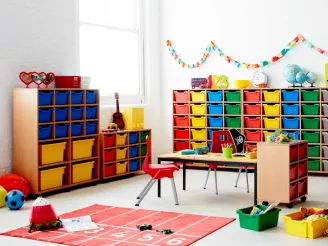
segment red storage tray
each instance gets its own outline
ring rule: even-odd
[[[246,137],[246,141],[261,141],[261,131],[253,131],[245,130],[244,132]]]
[[[290,161],[292,162],[297,160],[298,158],[298,146],[296,145],[292,146],[290,148]]]
[[[290,166],[290,181],[293,181],[297,179],[298,177],[297,173],[298,169],[298,167],[295,163],[295,165]]]
[[[106,148],[110,147],[114,147],[115,145],[115,141],[116,135],[114,134],[112,135],[105,135],[104,138],[104,147]]]
[[[174,113],[177,114],[189,114],[189,105],[187,104],[174,104]]]
[[[81,88],[81,76],[56,76],[55,79],[55,87],[58,88]]]
[[[114,164],[109,164],[104,166],[104,171],[105,177],[107,177],[115,175],[116,163],[112,163]]]
[[[246,117],[245,118],[245,127],[248,128],[261,128],[261,118],[259,117],[252,118]]]
[[[307,172],[307,162],[301,162],[303,163],[299,163],[298,166],[298,175],[300,178],[306,176]]]
[[[245,110],[245,114],[248,115],[261,115],[261,105],[259,104],[252,105],[250,104],[245,104],[244,108]]]
[[[245,147],[245,151],[247,147],[248,149],[249,147],[250,151],[251,151],[257,147],[257,145],[255,144],[246,144],[244,145]]]
[[[298,183],[298,188],[299,196],[303,195],[307,193],[307,179],[302,179],[304,180],[300,180]]]
[[[179,139],[189,139],[189,129],[174,129],[174,138]]]
[[[174,122],[175,126],[184,127],[188,127],[189,125],[189,117],[187,116],[174,116]]]
[[[291,200],[297,197],[298,195],[298,183],[296,182],[290,185],[290,198]]]
[[[104,150],[104,162],[111,162],[115,160],[115,151],[116,153],[115,149],[112,149],[108,150]]]
[[[174,141],[174,151],[179,151],[183,150],[188,149],[190,148],[189,143],[189,141]]]
[[[307,154],[307,146],[306,144],[302,144],[298,146],[299,158],[299,160],[303,159],[307,157],[306,152]]]
[[[252,102],[260,102],[261,100],[261,94],[259,90],[255,91],[244,91],[244,95],[245,101]]]
[[[188,102],[189,100],[189,95],[188,91],[174,91],[174,101],[179,102]]]

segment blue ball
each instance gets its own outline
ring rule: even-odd
[[[5,202],[7,207],[12,210],[17,210],[21,208],[24,204],[25,200],[24,194],[21,191],[17,190],[13,190],[9,192],[8,192],[5,198]]]

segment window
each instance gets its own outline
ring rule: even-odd
[[[120,103],[129,104],[144,103],[145,92],[143,76],[143,0],[79,0],[80,32],[80,74],[83,76],[91,76],[91,88],[99,88],[102,104],[108,105],[114,103],[114,92],[118,92],[120,96]]]

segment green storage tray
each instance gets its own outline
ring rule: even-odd
[[[320,160],[308,160],[308,170],[311,171],[320,171]]]
[[[147,145],[141,145],[140,155],[143,156],[145,156],[147,151]]]
[[[302,118],[302,129],[319,129],[320,127],[320,118]]]
[[[308,149],[308,156],[311,157],[320,157],[320,146],[318,145],[314,146],[309,146]]]
[[[239,104],[225,104],[225,113],[227,114],[240,115],[241,113],[241,105]]]
[[[225,126],[231,128],[241,128],[241,117],[225,117]]]
[[[305,115],[320,115],[319,111],[320,105],[318,104],[302,104],[302,114]]]
[[[320,143],[320,132],[302,132],[302,140],[306,140],[310,143]]]
[[[301,91],[302,95],[302,101],[319,101],[319,90],[303,90]]]
[[[143,169],[143,165],[145,158],[141,158],[140,161],[140,169],[142,170]]]
[[[247,208],[241,209],[236,211],[239,216],[240,227],[242,228],[251,230],[256,231],[261,231],[272,228],[277,226],[278,222],[280,209],[276,208],[272,210],[265,214],[259,215],[255,215],[253,216],[249,215],[253,207],[249,207]],[[261,208],[259,209],[265,210],[268,206],[258,205],[256,207]]]
[[[149,131],[143,131],[141,132],[140,133],[140,142],[142,143],[146,142],[146,138],[148,134],[149,136]]]
[[[236,102],[240,101],[241,97],[240,95],[240,91],[225,91],[225,101],[232,101]]]

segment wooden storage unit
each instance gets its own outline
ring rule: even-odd
[[[101,174],[101,179],[109,179],[111,178],[140,172],[142,168],[143,161],[146,155],[147,148],[146,145],[146,136],[150,136],[149,137],[151,141],[151,129],[143,129],[141,130],[127,130],[115,132],[101,133],[100,138]]]
[[[25,178],[30,183],[30,193],[35,195],[66,188],[99,180],[99,90],[71,89],[50,89],[18,88],[13,90],[13,172]]]
[[[308,155],[307,149],[308,142],[300,140],[302,141],[294,141],[290,143],[283,143],[279,144],[267,142],[258,143],[257,146],[258,150],[257,161],[257,168],[258,200],[263,202],[264,205],[270,202],[280,201],[281,203],[285,203],[288,208],[293,207],[293,202],[299,199],[304,202],[308,193],[308,168],[307,170]]]

